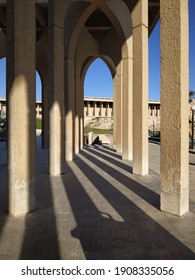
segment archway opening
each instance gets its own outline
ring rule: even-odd
[[[43,111],[42,96],[42,85],[41,78],[37,70],[36,73],[36,134],[41,137],[42,133],[42,115]]]
[[[0,117],[2,118],[6,118],[6,58],[2,58],[1,60],[0,58],[0,73],[1,71],[0,80]]]
[[[93,61],[89,67],[85,76],[84,85],[84,96],[99,98],[101,97],[106,98],[113,98],[113,91],[112,76],[108,66],[107,65],[101,58],[98,58]]]
[[[6,109],[7,105],[6,98],[6,59],[5,57],[0,59],[0,68],[1,72],[0,79],[0,117],[6,118]],[[36,128],[38,129],[42,129],[42,84],[40,76],[37,70],[36,72]]]
[[[107,135],[108,142],[104,144],[108,144],[112,141],[113,129],[113,78],[110,70],[106,63],[99,57],[92,62],[87,71],[85,76],[84,83],[84,134],[88,133],[93,132],[94,136],[94,140],[98,134],[100,139],[102,135]]]
[[[0,79],[0,137],[1,149],[5,149],[6,147],[6,142],[1,140],[6,140],[7,136],[6,116],[6,58],[2,58],[1,60],[0,58],[0,74],[1,72]],[[2,158],[4,158],[3,156]]]
[[[148,111],[148,124],[149,136],[154,137],[156,141],[160,141],[160,20],[156,25],[149,38],[149,90]]]

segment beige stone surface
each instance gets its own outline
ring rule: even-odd
[[[144,175],[148,174],[148,33],[147,12],[147,1],[140,0],[138,5],[134,9],[132,14],[133,30],[133,173],[135,174]]]
[[[116,93],[114,97],[115,110],[114,112],[116,124],[115,130],[116,128],[116,148],[117,152],[122,152],[122,98],[123,100],[122,91],[122,73],[121,64],[119,64],[117,68],[116,83]]]
[[[184,0],[179,1],[175,0],[171,1],[167,1],[161,0],[161,181],[162,185],[161,196],[161,210],[180,216],[188,211],[189,203],[189,169],[188,165],[189,159],[188,151],[189,147],[188,101],[189,97],[188,74],[188,3]],[[174,103],[174,111],[172,105]]]
[[[7,94],[9,105],[8,116],[9,120],[8,125],[8,169],[9,179],[8,183],[9,191],[9,212],[15,216],[19,216],[35,209],[35,123],[35,39],[35,9],[33,0],[27,1],[17,1],[8,1],[8,23],[7,27],[8,39],[7,46],[8,50],[7,59]]]
[[[52,175],[57,175],[62,173],[62,165],[64,158],[64,113],[63,102],[64,98],[62,93],[64,92],[64,78],[63,71],[64,67],[63,60],[64,55],[63,50],[63,36],[64,34],[62,29],[55,25],[49,29],[49,58],[49,68],[48,72],[49,78],[49,132],[50,130],[49,138],[49,173]],[[54,9],[53,14],[58,13]]]
[[[123,82],[122,89],[123,93],[122,98],[122,158],[125,160],[132,160],[133,158],[133,128],[132,130],[133,122],[133,82],[132,84],[133,78],[133,62],[132,58],[126,57],[128,58],[123,58]]]

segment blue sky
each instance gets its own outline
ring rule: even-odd
[[[113,97],[113,87],[111,74],[108,68],[104,62],[100,59],[96,59],[91,65],[88,70],[86,74],[84,86],[84,95],[94,97]],[[160,100],[160,24],[158,23],[152,33],[149,39],[149,100]],[[189,41],[190,45],[189,50],[189,90],[195,90],[195,30],[195,0],[189,0]],[[0,59],[0,97],[5,97],[6,80],[5,73],[6,72],[5,59]],[[39,76],[37,74],[37,84],[36,88],[37,94],[37,99],[41,99],[41,84]]]

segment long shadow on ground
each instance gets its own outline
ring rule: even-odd
[[[194,259],[194,253],[160,225],[138,207],[107,180],[97,172],[90,165],[85,162],[85,158],[89,160],[99,168],[111,174],[118,180],[125,184],[131,191],[134,191],[144,199],[152,203],[154,198],[157,199],[159,198],[149,190],[144,190],[144,186],[139,185],[131,179],[125,177],[121,174],[112,169],[85,152],[82,152],[82,157],[76,157],[75,161],[69,164],[69,171],[70,173],[76,169],[83,173],[88,178],[89,182],[87,180],[82,184],[77,175],[68,180],[63,175],[64,186],[70,202],[74,216],[78,226],[71,232],[72,236],[80,240],[86,259],[178,259]],[[101,210],[101,203],[95,195],[92,188],[90,195],[86,190],[86,187],[89,183],[93,185],[94,190],[98,191],[104,198],[110,206],[112,206],[122,219],[119,221],[114,219],[110,213]],[[89,151],[95,155],[96,157],[96,151]]]
[[[56,219],[54,211],[52,191],[51,179],[48,175],[48,166],[44,163],[48,163],[48,158],[43,159],[45,156],[45,150],[39,149],[37,156],[37,163],[36,194],[36,211],[30,213],[26,215],[25,220],[25,229],[22,246],[21,250],[20,259],[33,260],[56,260],[60,259],[60,256],[57,231]]]

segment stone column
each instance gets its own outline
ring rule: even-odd
[[[103,110],[103,102],[100,101],[99,105],[100,103],[100,115],[99,113],[100,117],[103,117],[103,113],[104,115]]]
[[[155,105],[154,107],[154,115],[156,118],[157,114],[157,109]]]
[[[133,31],[133,173],[135,174],[144,175],[148,174],[148,0],[139,0],[136,6],[133,11],[132,15]]]
[[[63,108],[64,100],[64,61],[64,50],[63,46],[64,38],[64,32],[63,23],[59,21],[57,15],[60,10],[57,4],[53,1],[49,1],[48,5],[49,13],[49,19],[48,42],[48,46],[49,50],[48,57],[48,79],[49,101],[49,175],[60,175],[63,171],[64,150],[63,147],[64,142],[63,133],[63,122],[64,106]]]
[[[9,190],[8,201],[8,209],[11,214],[15,216],[22,215],[35,209],[36,205],[35,198],[35,150],[36,144],[35,121],[36,108],[35,65],[35,5],[34,0],[17,0],[13,1],[7,0],[7,88],[8,110],[8,186]]]
[[[122,74],[123,80],[122,78],[123,83],[122,88],[123,92],[122,105],[123,110],[122,111],[122,158],[125,160],[132,160],[133,156],[133,144],[132,123],[132,101],[133,103],[132,94],[132,86],[133,88],[132,81],[133,80],[132,75],[133,65],[132,58],[126,57],[127,58],[123,58],[123,76]]]
[[[110,117],[109,112],[109,102],[106,102],[106,116],[109,117]]]
[[[87,102],[87,116],[89,116],[90,105],[89,101],[85,101]]]
[[[150,118],[150,104],[148,104],[148,115]]]
[[[116,74],[113,80],[113,113],[114,111],[113,118],[113,148],[116,149],[117,147],[117,117],[116,119],[117,111],[117,76]]]
[[[116,108],[115,111],[116,128],[116,148],[117,152],[121,153],[122,151],[122,61],[117,67],[117,71],[116,88],[116,92],[115,103],[115,107],[113,108]]]
[[[151,109],[151,115],[153,118],[154,114],[154,108],[152,104]]]
[[[82,149],[84,145],[84,111],[82,105],[79,111],[80,112],[79,117],[79,137],[80,149]],[[83,82],[81,83],[80,81],[80,99],[81,104],[83,104],[84,96],[84,87]]]
[[[75,62],[73,58],[66,58],[65,61],[65,75],[66,79],[65,84],[66,88],[65,89],[65,157],[66,161],[72,161],[74,156],[75,150],[74,142],[75,134],[75,82]]]
[[[157,112],[157,116],[160,117],[160,106],[158,104]]]
[[[75,123],[75,141],[74,139],[75,145],[75,152],[76,154],[80,152],[81,142],[81,124],[83,117],[84,112],[83,103],[84,103],[83,100],[84,99],[82,93],[80,81],[80,75],[77,74],[75,78],[76,78],[76,102]]]
[[[160,41],[161,45],[161,182],[162,186],[161,191],[161,210],[176,215],[181,216],[189,210],[189,139],[188,108],[189,89],[188,78],[189,78],[188,71],[188,0],[160,0],[161,33],[161,37]]]
[[[93,101],[93,116],[96,116],[97,105],[96,101]]]
[[[79,153],[80,149],[79,138],[80,138],[79,127],[80,111],[80,109],[81,105],[83,109],[83,101],[81,104],[79,98],[80,97],[79,94],[79,83],[78,85],[79,79],[80,78],[77,74],[75,77],[76,89],[76,99],[77,101],[75,105],[76,106],[75,110],[76,108],[75,115],[75,128],[74,126],[75,132],[75,136],[73,140],[74,142],[74,146],[75,154]]]

